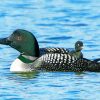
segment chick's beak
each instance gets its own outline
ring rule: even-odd
[[[85,47],[81,46],[81,50],[82,49]]]

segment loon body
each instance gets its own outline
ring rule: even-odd
[[[29,72],[35,70],[40,70],[57,71],[71,71],[72,68],[72,71],[75,71],[76,68],[78,69],[80,68],[74,67],[74,65],[79,67],[82,68],[82,64],[86,61],[80,56],[81,49],[79,50],[78,51],[78,55],[77,57],[77,52],[75,51],[72,53],[68,50],[61,48],[43,48],[39,49],[39,46],[37,41],[35,37],[32,33],[25,30],[19,29],[15,31],[10,36],[6,38],[0,39],[0,44],[3,44],[8,45],[20,52],[20,54],[18,58],[13,62],[10,68],[10,71],[15,72]],[[99,65],[97,64],[99,63],[95,62],[96,65]],[[87,62],[90,62],[88,59]],[[81,63],[81,66],[78,65]],[[97,68],[98,70],[98,66],[96,66]],[[88,70],[87,66],[86,69],[87,70]],[[80,42],[76,43],[77,44]],[[78,60],[81,59],[83,60]],[[89,64],[88,66],[90,66]],[[77,63],[78,62],[80,63]]]
[[[56,54],[48,53],[50,54],[46,54],[38,58],[37,61],[39,64],[37,64],[34,68],[38,70],[53,71],[71,71],[75,72],[88,71],[96,72],[100,72],[100,63],[98,62],[97,61],[97,60],[100,61],[100,59],[97,59],[93,61],[89,60],[90,59],[82,58],[78,59],[73,56],[71,56],[68,54],[64,54],[54,53]]]

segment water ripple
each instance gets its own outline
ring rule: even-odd
[[[100,14],[99,16],[100,1],[98,0],[5,0],[1,0],[0,3],[0,38],[4,37],[8,37],[14,30],[20,28],[28,30],[32,32],[36,37],[39,43],[40,48],[41,47],[60,47],[69,48],[73,47],[75,42],[78,40],[82,40],[84,43],[84,50],[82,51],[85,57],[91,59],[100,58],[100,35],[99,37],[100,31]],[[41,100],[39,99],[46,100],[99,100],[100,96],[100,73],[84,72],[85,73],[63,72],[45,72],[25,74],[15,74],[10,72],[9,69],[11,65],[12,62],[18,57],[19,53],[15,49],[14,51],[11,47],[0,45],[0,77],[0,100]]]

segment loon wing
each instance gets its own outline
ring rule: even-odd
[[[48,53],[62,53],[62,54],[70,52],[68,51],[70,50],[63,48],[40,48],[40,55],[42,55]]]
[[[84,58],[79,58],[81,59],[77,59],[74,63],[70,65],[72,67],[69,67],[75,71],[87,71],[96,72],[100,72],[100,63],[98,62],[92,61],[88,59]]]
[[[54,71],[69,71],[69,65],[75,61],[76,59],[76,58],[72,56],[67,53],[64,54],[60,53],[48,53],[46,54],[45,54],[40,57],[36,60],[36,63],[35,68],[39,70]]]
[[[56,53],[49,53],[45,54],[40,57],[36,60],[36,63],[35,68],[38,70],[53,71],[71,71],[75,72],[88,71],[96,72],[100,72],[100,63],[95,62],[85,58],[82,58],[78,59],[72,56],[67,53],[66,54]]]

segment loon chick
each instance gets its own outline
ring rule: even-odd
[[[69,52],[71,56],[73,56],[77,58],[83,58],[83,55],[81,51],[83,48],[83,42],[81,41],[77,41],[75,44],[75,50]]]

